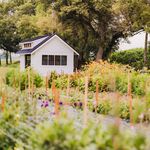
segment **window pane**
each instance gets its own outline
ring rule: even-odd
[[[49,55],[49,65],[54,65],[54,55]]]
[[[48,55],[42,55],[42,65],[48,65]]]
[[[67,56],[61,56],[61,65],[67,65]]]
[[[31,47],[31,43],[28,43],[24,44],[24,47],[26,48]]]
[[[55,65],[60,65],[60,57],[61,56],[57,55],[55,57]]]

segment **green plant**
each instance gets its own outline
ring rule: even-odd
[[[128,102],[125,101],[120,103],[119,112],[119,117],[126,120],[129,120],[130,118],[129,106]]]
[[[27,80],[29,79],[28,76],[28,71],[26,70],[23,72],[19,72],[19,71],[15,69],[11,69],[13,70],[8,71],[6,75],[6,84],[15,88],[20,88],[22,90],[26,90],[24,89],[28,88],[29,81]],[[42,77],[31,69],[30,70],[30,87],[32,84],[35,85],[37,87],[41,87],[43,85],[43,81]]]
[[[139,70],[143,69],[144,65],[143,55],[144,50],[140,48],[136,48],[134,49],[128,50],[117,52],[112,53],[112,55],[110,57],[110,61],[111,63],[114,62],[126,65],[129,65],[137,70]],[[150,62],[149,64],[150,60],[149,62],[150,58],[150,54],[148,52],[148,69],[150,66]]]
[[[108,115],[111,109],[111,104],[109,100],[104,100],[102,101],[101,101],[97,108],[97,112],[101,114]]]
[[[48,85],[50,89],[52,85],[52,82],[56,80],[58,78],[58,74],[54,71],[55,72],[51,72],[51,73],[48,80]]]

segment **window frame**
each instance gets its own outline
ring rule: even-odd
[[[61,61],[60,59],[61,63],[61,66],[67,66],[67,55],[61,55]],[[65,62],[63,62],[63,56],[65,59],[64,58]]]
[[[46,54],[42,55],[42,65],[45,66],[49,66],[47,65],[52,66],[67,66],[67,55],[44,55]],[[50,57],[53,57],[53,60],[51,61],[50,62]],[[43,61],[44,57],[46,57],[45,61],[44,59]]]
[[[48,55],[48,65],[53,66],[55,65],[55,55]],[[53,61],[51,61],[50,57],[53,57]],[[52,63],[52,64],[51,65],[51,63]]]
[[[42,64],[43,66],[47,66],[49,61],[48,62],[48,57],[49,55],[42,55]],[[45,65],[44,62],[43,57],[45,57],[46,56],[47,60],[45,60]]]
[[[55,57],[55,66],[61,66],[61,57],[62,56],[58,55],[53,56]],[[57,58],[59,58],[58,62],[60,63],[56,64]]]
[[[32,46],[32,44],[30,43],[24,43],[24,48],[31,48]]]

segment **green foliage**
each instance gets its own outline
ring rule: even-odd
[[[88,90],[94,92],[96,91],[96,82],[98,82],[99,90],[99,92],[115,92],[116,90],[122,93],[127,93],[128,83],[128,71],[131,71],[130,76],[131,80],[132,89],[132,93],[136,95],[145,95],[145,91],[146,81],[150,82],[149,81],[149,73],[141,74],[140,73],[132,70],[133,71],[130,70],[128,66],[119,65],[115,64],[110,64],[107,62],[103,62],[95,63],[97,62],[92,62],[84,68],[83,71],[80,72],[70,76],[70,87],[73,88],[77,88],[81,91],[84,91],[85,89],[85,77],[88,73],[89,77],[88,82]],[[51,74],[49,80],[49,87],[51,87],[52,81],[54,81],[57,87],[63,89],[67,87],[67,85],[68,75],[58,75],[54,72],[52,73]]]
[[[53,82],[54,82],[57,88],[61,88],[62,89],[67,88],[67,84],[68,76],[64,74],[59,75],[54,71],[53,73],[52,71],[48,79],[48,84],[51,89],[51,87]]]
[[[130,119],[130,117],[129,106],[127,102],[122,102],[120,103],[119,112],[119,117],[123,119],[127,119],[126,120]]]
[[[106,101],[103,101],[98,105],[97,110],[98,113],[106,115],[109,114],[109,113],[111,109],[111,104],[109,100],[104,100]]]
[[[60,122],[61,123],[54,122],[51,126],[50,124],[45,122],[43,126],[42,124],[36,127],[35,132],[32,133],[30,138],[34,149],[48,150],[50,148],[54,150],[64,150],[62,149],[68,150],[72,149],[75,150],[78,146],[79,148],[78,139],[77,141],[78,136],[76,135],[76,131],[73,126],[72,123],[68,123]]]
[[[61,119],[58,121],[53,122],[53,124],[49,124],[48,122],[45,122],[36,126],[34,132],[31,132],[31,135],[29,139],[29,143],[28,144],[30,145],[31,149],[46,150],[50,148],[54,150],[60,149],[61,150],[67,150],[74,149],[72,150],[80,149],[85,150],[90,148],[99,149],[103,150],[108,149],[112,150],[117,147],[122,150],[122,149],[126,149],[128,150],[132,149],[143,150],[146,148],[146,141],[145,137],[141,134],[138,133],[134,134],[131,132],[125,130],[123,131],[118,130],[115,126],[107,127],[103,128],[101,125],[97,126],[93,124],[88,125],[87,127],[83,129],[79,129],[74,127],[73,122],[67,121],[63,119]]]
[[[19,72],[19,71],[15,69],[11,69],[13,70],[8,71],[6,75],[6,84],[15,88],[20,88],[22,90],[26,90],[24,89],[28,88],[29,81],[28,80],[28,72],[27,70],[23,72]],[[32,84],[36,87],[41,87],[43,85],[43,81],[42,77],[38,74],[31,70],[30,71],[30,87]]]
[[[51,124],[48,122],[44,121],[43,123],[39,124],[36,125],[34,130],[29,130],[30,128],[29,126],[25,125],[21,127],[20,124],[16,125],[13,126],[16,128],[13,128],[6,126],[0,120],[1,127],[4,127],[4,129],[7,129],[7,134],[11,135],[17,142],[16,142],[11,139],[6,135],[0,134],[1,143],[0,146],[1,149],[12,149],[16,148],[23,149],[28,149],[35,150],[33,149],[42,150],[50,150],[48,149],[57,150],[70,150],[70,149],[74,150],[79,149],[77,150],[98,149],[104,150],[107,149],[113,150],[117,147],[121,150],[125,149],[128,150],[132,149],[139,150],[145,150],[146,146],[147,146],[146,137],[143,135],[139,133],[134,133],[130,131],[126,130],[120,131],[116,126],[104,127],[101,125],[96,125],[93,123],[87,125],[86,128],[80,129],[76,128],[73,123],[75,123],[71,121],[67,121],[66,119],[60,119],[59,121],[55,121]],[[26,133],[21,135],[20,131],[22,131]],[[29,135],[27,134],[31,135],[29,137],[24,135]],[[5,120],[3,117],[3,121]],[[18,144],[19,140],[20,144]],[[18,128],[17,130],[15,129]]]
[[[141,29],[143,29],[149,32],[149,22],[150,18],[149,3],[145,0],[125,2],[123,0],[113,1],[115,0],[87,1],[81,2],[77,0],[54,1],[50,0],[9,0],[5,1],[0,1],[0,48],[8,51],[15,52],[19,49],[18,45],[20,41],[25,39],[34,37],[38,35],[53,33],[57,32],[59,34],[71,45],[80,53],[80,63],[83,64],[87,61],[93,60],[97,57],[99,59],[101,54],[103,59],[107,59],[110,53],[116,50],[119,43],[120,38],[125,38],[129,35],[131,35]],[[118,19],[120,20],[118,23]]]
[[[136,70],[140,70],[143,69],[144,66],[143,53],[144,50],[142,49],[137,49],[139,48],[135,49],[134,49],[122,51],[113,53],[112,54],[110,58],[110,62],[114,62],[127,65],[127,64],[136,69]],[[150,54],[148,51],[148,67],[150,67]]]
[[[59,77],[58,78],[56,81],[54,79],[56,86],[57,87],[62,89],[66,89],[67,87],[67,75],[62,75]]]

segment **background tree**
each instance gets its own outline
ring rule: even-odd
[[[119,11],[120,13],[124,18],[126,26],[128,26],[127,30],[129,31],[129,35],[133,36],[137,31],[139,32],[144,31],[146,32],[145,37],[145,41],[144,56],[144,65],[147,66],[147,56],[148,50],[147,52],[148,46],[148,32],[150,32],[150,1],[148,0],[131,0],[129,1],[119,0],[119,4],[118,2],[119,7]]]
[[[16,21],[14,17],[13,16],[13,7],[14,7],[13,3],[4,3],[0,4],[1,11],[0,12],[0,49],[2,49],[6,51],[6,64],[8,64],[8,55],[10,51],[10,53],[12,52],[16,52],[18,50],[16,45],[18,44],[19,40],[19,36],[16,31],[17,31],[16,25]],[[10,56],[10,60],[12,60],[11,58]]]
[[[0,48],[4,49],[7,52],[14,52],[19,49],[17,44],[22,40],[40,35],[53,33],[57,33],[80,53],[80,64],[87,62],[96,58],[97,60],[102,59],[107,59],[112,52],[117,50],[120,39],[126,38],[144,30],[149,32],[150,20],[150,9],[149,5],[148,0],[107,0],[96,1],[94,0],[56,0],[58,1],[50,0],[8,0],[4,2],[0,2]]]
[[[63,1],[59,0],[54,5],[55,10],[59,12],[59,16],[61,20],[64,24],[71,25],[69,24],[74,25],[74,29],[75,27],[76,29],[77,25],[83,26],[84,32],[88,33],[88,35],[91,35],[95,40],[97,44],[98,50],[97,49],[96,59],[98,60],[107,57],[109,54],[113,49],[116,44],[118,44],[119,38],[123,38],[125,36],[124,31],[123,27],[122,29],[122,24],[118,20],[120,16],[114,12],[114,8],[113,7],[115,3],[113,0],[109,0],[105,1],[106,0],[99,1],[95,1],[91,0],[87,1],[82,0],[73,0],[71,1],[67,0]]]
[[[65,24],[73,26],[73,24],[76,29],[77,25],[84,26],[84,32],[88,32],[88,35],[92,33],[94,40],[95,38],[97,44],[98,50],[97,49],[96,59],[104,59],[108,57],[110,53],[116,49],[118,45],[120,38],[125,38],[130,35],[136,34],[140,30],[144,28],[145,24],[147,24],[149,20],[148,21],[149,17],[147,15],[149,12],[149,8],[148,1],[146,0],[132,0],[128,1],[118,0],[117,1],[111,0],[103,0],[99,1],[89,0],[88,1],[82,0],[63,0],[65,1],[58,0],[58,1],[54,3],[54,9],[59,12],[59,16],[61,21]]]

